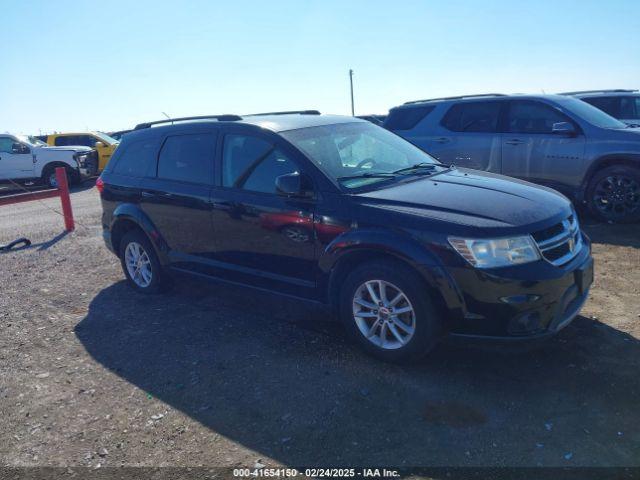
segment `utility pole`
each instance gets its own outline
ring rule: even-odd
[[[353,71],[351,68],[349,71],[350,85],[351,105],[351,110],[352,116],[355,116],[354,105],[353,83]]]

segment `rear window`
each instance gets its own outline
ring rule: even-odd
[[[500,109],[503,102],[466,102],[454,105],[447,113],[442,121],[442,125],[449,130],[457,132],[481,132],[492,133],[497,131]]]
[[[433,105],[427,105],[429,106],[424,106],[408,108],[400,108],[391,110],[383,126],[389,130],[408,130],[414,127],[430,113],[434,110],[435,106]]]
[[[211,184],[213,180],[213,167],[217,133],[200,133],[196,134],[176,135],[167,137],[159,154],[157,174],[158,178],[196,183],[204,183]]]
[[[135,177],[141,177],[148,173],[150,166],[155,165],[156,151],[156,142],[149,140],[144,141],[136,141],[124,146],[124,150],[120,153],[119,158],[114,168],[113,173],[126,176]]]

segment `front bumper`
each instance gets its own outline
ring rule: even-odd
[[[82,177],[91,177],[97,175],[98,171],[98,165],[99,161],[98,158],[97,153],[95,150],[88,153],[89,154],[76,155],[75,158],[78,164],[78,171]]]
[[[554,266],[544,260],[520,266],[489,270],[482,270],[469,267],[456,267],[448,269],[449,273],[459,290],[462,301],[461,314],[450,324],[450,335],[458,337],[467,337],[517,341],[551,336],[567,326],[578,314],[586,300],[593,280],[593,263],[590,240],[583,234],[583,245],[581,251],[569,262],[562,266]]]

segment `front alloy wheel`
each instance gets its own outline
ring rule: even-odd
[[[347,334],[366,351],[372,355],[385,361],[400,362],[415,360],[423,356],[431,350],[441,335],[443,323],[441,314],[433,302],[433,292],[419,273],[405,263],[389,259],[379,259],[361,264],[348,275],[340,286],[340,290],[338,310]]]
[[[389,282],[382,280],[371,280],[363,283],[356,291],[353,300],[353,316],[359,330],[367,340],[382,349],[399,349],[408,343],[414,335],[416,322],[416,317],[414,309],[405,293],[398,287]]]

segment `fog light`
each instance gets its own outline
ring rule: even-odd
[[[513,319],[509,322],[508,333],[512,335],[518,335],[531,334],[543,329],[540,322],[540,316],[538,312],[530,312],[517,317]]]
[[[528,294],[523,294],[521,295],[517,295],[504,297],[500,297],[500,301],[504,303],[511,304],[520,304],[530,302],[534,302],[540,299],[540,295]]]

